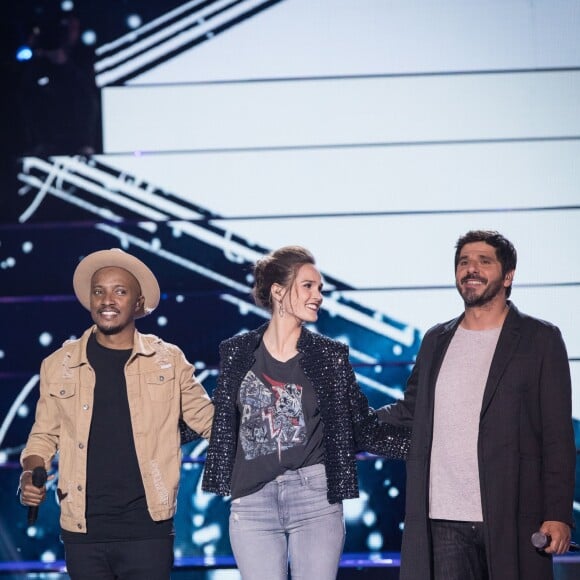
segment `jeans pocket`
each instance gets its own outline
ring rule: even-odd
[[[320,474],[309,475],[304,478],[304,482],[307,488],[313,491],[327,493],[327,479],[325,473],[318,473]]]

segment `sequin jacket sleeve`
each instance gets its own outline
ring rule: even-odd
[[[231,480],[236,452],[238,431],[237,402],[237,396],[243,377],[252,366],[255,359],[253,354],[259,343],[263,332],[252,331],[226,340],[219,345],[220,363],[219,374],[216,387],[213,394],[213,400],[215,411],[211,438],[207,453],[202,488],[206,491],[225,496],[230,494]]]
[[[348,364],[345,368],[346,375],[345,380],[349,387],[349,398],[357,451],[364,451],[385,457],[390,459],[405,460],[408,454],[412,432],[410,428],[381,423],[376,410],[370,407],[367,398],[361,390],[356,379],[352,366]]]
[[[328,483],[328,498],[331,503],[358,496],[358,487],[355,452],[363,450],[394,459],[404,459],[408,451],[411,433],[409,429],[380,424],[375,411],[369,407],[368,400],[359,387],[349,360],[349,352],[347,346],[322,335],[314,334],[304,328],[297,349],[305,354],[302,360],[304,372],[312,382],[317,393],[324,427],[325,461]]]

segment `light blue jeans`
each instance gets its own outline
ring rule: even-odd
[[[288,560],[290,560],[292,580],[335,580],[344,544],[345,532],[342,503],[330,504],[327,499],[327,485],[324,465],[315,465],[293,471],[285,472],[256,493],[232,501],[229,523],[229,536],[236,561],[243,580],[287,580]]]

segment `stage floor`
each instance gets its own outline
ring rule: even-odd
[[[357,579],[374,580],[397,580],[399,576],[400,553],[382,553],[366,554],[343,554],[337,580],[353,580]],[[201,557],[186,557],[177,559],[170,580],[240,580],[240,576],[235,567],[235,563],[232,557],[205,558]],[[0,562],[0,580],[21,580],[32,577],[38,580],[64,580],[68,578],[63,560],[49,563],[37,562]],[[554,580],[578,580],[580,576],[580,554],[568,554],[554,559]]]

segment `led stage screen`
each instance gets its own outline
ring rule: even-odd
[[[132,30],[112,30],[85,6],[80,14],[84,31],[95,31],[94,78],[98,93],[102,151],[29,150],[18,161],[11,185],[4,193],[0,245],[0,378],[0,447],[3,526],[16,521],[16,530],[1,536],[0,557],[5,560],[61,558],[55,495],[43,506],[36,535],[25,532],[25,514],[14,498],[19,470],[14,466],[33,419],[40,361],[69,337],[78,336],[91,320],[72,295],[71,275],[80,257],[102,248],[122,247],[142,258],[158,275],[163,294],[159,309],[138,326],[182,346],[209,392],[215,387],[218,343],[224,338],[262,323],[266,315],[250,301],[250,265],[266,251],[287,244],[303,244],[313,252],[325,279],[325,302],[315,330],[348,343],[358,380],[374,407],[399,399],[423,334],[432,324],[455,317],[463,308],[453,284],[453,244],[467,229],[497,229],[513,241],[520,255],[512,298],[521,310],[559,325],[567,345],[573,377],[575,427],[580,448],[580,264],[576,258],[580,240],[580,189],[577,178],[580,155],[580,69],[579,10],[572,2],[492,3],[319,0],[247,1],[239,2],[149,3]],[[404,466],[398,462],[360,458],[361,499],[346,502],[347,552],[398,551],[404,515]],[[228,501],[200,491],[205,443],[186,446],[177,519],[176,555],[229,555],[227,532]],[[580,483],[576,483],[576,521],[580,525]]]

